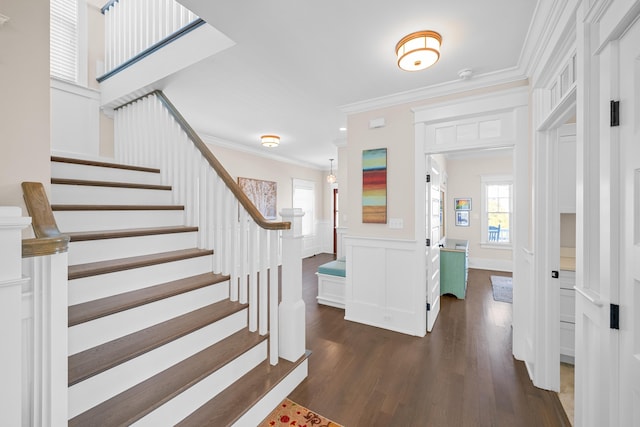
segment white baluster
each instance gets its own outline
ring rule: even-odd
[[[265,336],[268,332],[268,274],[267,270],[268,264],[268,253],[269,247],[267,239],[267,230],[261,227],[259,230],[259,306],[259,333]]]
[[[248,216],[247,211],[243,208],[241,208],[240,213],[239,258],[239,303],[246,304],[248,300],[247,291],[247,281],[248,267],[247,269],[249,251],[248,244]]]
[[[258,258],[257,252],[258,229],[257,225],[254,221],[250,221],[249,228],[249,250],[248,254],[249,274],[249,330],[252,332],[256,332],[258,325],[258,321],[257,317],[258,313],[258,295],[257,270],[256,266]]]
[[[278,362],[279,354],[279,330],[278,315],[279,293],[278,268],[278,263],[279,241],[280,240],[279,231],[269,231],[269,238],[269,315],[270,319],[269,323],[270,345],[270,364],[275,366]]]
[[[233,301],[238,301],[239,296],[238,287],[238,275],[240,255],[240,230],[238,218],[239,216],[238,211],[239,207],[235,197],[230,205],[231,213],[230,220],[232,225],[231,230],[231,249],[230,247],[231,255],[230,278],[230,299]]]

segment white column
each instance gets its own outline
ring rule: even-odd
[[[0,207],[0,335],[3,341],[0,353],[0,425],[13,426],[19,426],[23,423],[21,419],[22,405],[21,401],[22,395],[22,318],[21,311],[22,285],[26,280],[22,278],[22,255],[21,230],[29,225],[32,220],[28,217],[22,217],[21,209],[17,207]]]
[[[302,261],[301,257],[302,249],[302,219],[304,212],[298,208],[286,208],[280,212],[282,220],[291,223],[291,229],[282,231],[282,298],[279,308],[279,333],[280,337],[279,346],[280,357],[293,362],[303,356],[305,352],[305,306],[302,296]]]

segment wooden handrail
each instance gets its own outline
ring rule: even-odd
[[[25,203],[28,212],[32,219],[32,225],[36,239],[24,239],[22,242],[22,256],[27,257],[49,255],[68,251],[69,236],[60,233],[58,228],[48,199],[42,183],[36,182],[23,182],[22,186]]]
[[[185,132],[200,152],[249,214],[251,217],[261,228],[269,230],[287,230],[291,228],[291,222],[268,222],[232,177],[208,148],[204,142],[164,94],[161,90],[157,90],[145,95],[144,95],[117,108],[121,108],[138,100],[152,95],[156,95]]]

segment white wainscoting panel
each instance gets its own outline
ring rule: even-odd
[[[345,319],[412,335],[423,336],[425,331],[421,331],[426,313],[424,285],[420,286],[419,281],[417,257],[420,253],[416,241],[378,239],[344,236],[346,252],[347,272],[345,303]]]

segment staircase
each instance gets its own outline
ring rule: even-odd
[[[268,336],[248,331],[248,305],[230,300],[230,277],[213,272],[213,250],[199,248],[198,227],[185,225],[184,207],[172,204],[172,188],[161,184],[159,169],[52,156],[51,205],[59,229],[70,236],[68,280],[68,372],[69,426],[164,425],[197,426],[256,426],[306,375],[306,355],[294,363],[281,359],[273,366],[268,361]]]

